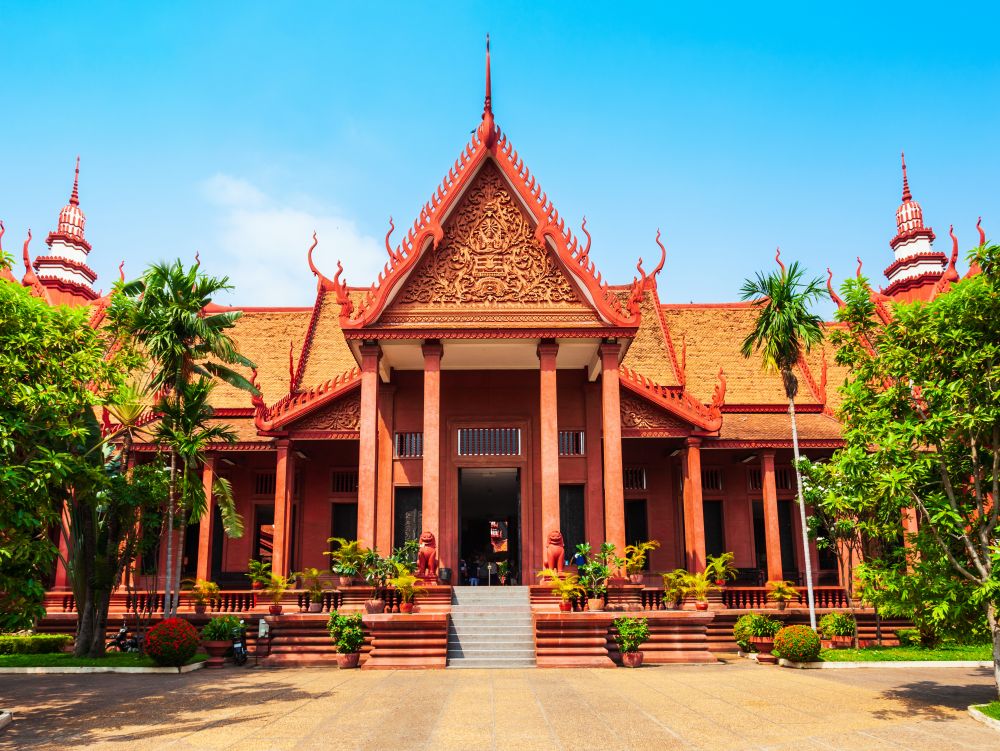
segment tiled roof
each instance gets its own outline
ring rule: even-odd
[[[340,324],[340,309],[335,292],[324,292],[319,302],[320,307],[315,327],[308,347],[304,354],[305,364],[298,388],[306,390],[356,367],[357,363],[343,335]],[[264,390],[265,402],[270,405],[289,392],[287,380],[281,392]],[[365,293],[361,290],[350,290],[351,299],[360,299]],[[302,342],[305,335],[305,330],[297,342],[296,359],[300,356]]]
[[[667,339],[668,334],[664,330],[653,290],[643,295],[640,305],[640,326],[627,352],[622,364],[626,367],[639,372],[662,386],[680,386],[668,348]],[[713,373],[713,380],[709,387],[709,392],[714,384],[715,378]]]
[[[724,417],[719,439],[730,440],[791,441],[791,425],[788,413],[726,413]],[[840,424],[833,418],[823,414],[800,414],[795,415],[800,441],[821,440],[838,440],[842,438]]]

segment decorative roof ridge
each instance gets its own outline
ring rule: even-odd
[[[30,227],[27,232],[27,236],[24,242],[22,254],[25,272],[21,282],[23,286],[30,287],[33,294],[52,305],[52,301],[45,286],[41,283],[33,269],[29,253],[29,247],[32,237]]]
[[[290,385],[290,391],[294,391],[302,381],[314,338],[315,333],[322,310],[322,305],[326,293],[319,284],[317,291],[317,295],[303,341],[302,347],[296,369]]]
[[[661,303],[660,307],[664,310],[680,310],[691,309],[714,308],[752,308],[757,304],[753,301],[746,302],[740,301],[735,301],[731,302],[709,303],[674,303],[670,302],[666,303]]]
[[[265,404],[262,393],[250,397],[255,410],[254,416],[255,424],[260,431],[274,430],[287,422],[336,398],[360,384],[361,372],[359,368],[355,367],[308,390],[287,394],[269,407]],[[253,370],[251,381],[260,392],[260,388],[257,382],[257,371]]]
[[[661,250],[661,258],[659,263],[648,277],[643,271],[641,257],[636,267],[642,276],[643,292],[651,295],[654,308],[662,335],[667,348],[676,381],[683,388],[686,383],[686,373],[679,362],[668,324],[663,314],[663,309],[658,296],[658,287],[656,278],[664,266],[666,258],[666,250],[660,239],[661,234],[658,228],[656,237],[656,241]]]
[[[685,390],[678,390],[663,386],[632,369],[625,366],[619,366],[619,374],[621,383],[674,414],[707,431],[716,431],[721,427],[722,421],[721,410],[725,400],[726,381],[721,367],[719,373],[719,382],[714,390],[712,403],[709,407],[694,398]]]
[[[822,387],[816,382],[804,357],[801,352],[797,364],[813,396],[819,404],[825,404],[826,400],[825,388],[826,384],[826,369],[825,350],[823,351],[823,359]]]

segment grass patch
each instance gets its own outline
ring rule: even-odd
[[[1000,721],[1000,701],[996,701],[985,705],[977,706],[976,709],[991,718]]]
[[[75,657],[71,654],[65,653],[50,653],[48,654],[22,654],[0,655],[0,668],[45,667],[159,667],[148,656],[131,653],[110,653],[103,658]],[[208,658],[206,654],[201,653],[195,655],[187,664],[203,661]]]
[[[827,661],[847,662],[896,661],[992,661],[992,649],[990,645],[977,645],[965,646],[951,645],[930,649],[910,646],[888,647],[868,647],[856,650],[850,649],[822,650],[820,659]]]

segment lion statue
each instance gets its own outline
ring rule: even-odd
[[[560,531],[556,530],[549,533],[544,553],[544,567],[553,569],[559,572],[563,572],[565,544],[563,537]]]
[[[438,559],[436,547],[436,540],[434,534],[429,531],[424,531],[419,540],[420,544],[418,552],[417,563],[417,575],[421,577],[432,577],[436,579],[438,564]]]

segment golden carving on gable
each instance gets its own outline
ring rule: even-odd
[[[494,164],[488,161],[483,167],[461,202],[444,226],[444,238],[436,250],[429,250],[417,271],[400,292],[396,305],[424,308],[453,304],[471,305],[478,308],[513,305],[526,308],[579,307],[582,303],[574,288],[558,266],[553,256],[536,242],[532,225],[519,205],[518,200]]]
[[[656,406],[634,395],[623,393],[620,400],[621,422],[623,428],[638,429],[676,429],[681,432],[686,432],[686,425]]]
[[[298,431],[314,430],[319,431],[358,431],[360,422],[360,394],[354,393],[344,398],[336,400],[333,404],[307,415],[292,425],[292,429]]]

